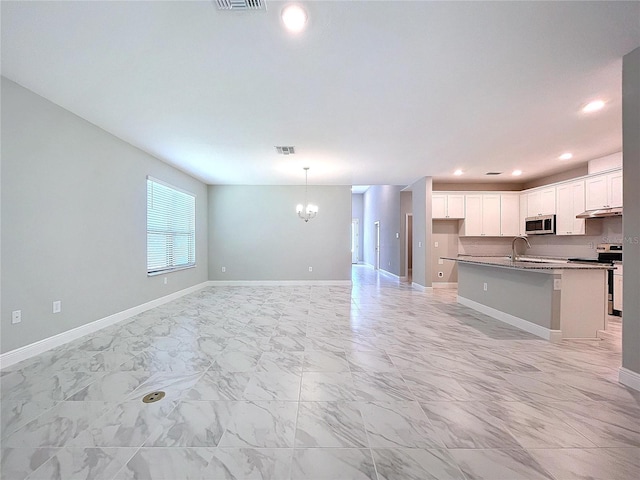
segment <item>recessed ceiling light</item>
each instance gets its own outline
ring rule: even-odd
[[[306,24],[307,20],[307,13],[302,7],[298,5],[292,4],[284,8],[282,12],[282,19],[285,26],[288,30],[294,33],[297,33],[303,30]]]
[[[457,169],[454,173],[454,175],[459,176],[463,174],[463,171],[459,169]]]
[[[572,153],[566,152],[568,153],[564,153],[561,155],[559,157],[560,160],[568,160],[572,158],[573,157]]]
[[[522,170],[516,169],[518,170],[514,170],[512,173],[513,176],[519,176],[523,173]]]
[[[606,103],[602,100],[596,100],[589,103],[583,107],[582,111],[586,113],[589,113],[597,111],[603,108],[605,104]]]

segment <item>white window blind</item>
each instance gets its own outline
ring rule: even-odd
[[[195,196],[170,186],[155,179],[147,176],[147,269],[149,275],[195,266]]]

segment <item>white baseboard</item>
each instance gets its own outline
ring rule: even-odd
[[[635,390],[640,391],[640,374],[638,373],[623,367],[619,367],[619,382],[622,384]]]
[[[435,289],[454,289],[458,287],[458,283],[456,282],[433,282],[431,286]]]
[[[413,282],[412,282],[411,286],[416,290],[421,292],[425,292],[432,291],[433,289],[433,287],[426,287],[417,283]]]
[[[0,355],[0,368],[5,368],[19,362],[82,337],[100,330],[151,309],[169,302],[181,297],[199,290],[208,286],[209,282],[205,282],[173,293],[148,302],[108,316],[61,333],[38,341],[33,343],[10,351]]]
[[[464,297],[458,296],[457,302],[472,309],[492,317],[503,322],[521,329],[527,332],[555,343],[562,341],[562,332],[559,330],[553,330],[543,327],[521,318],[498,310],[479,303]]]
[[[208,286],[352,286],[352,280],[308,280],[310,281],[302,280],[276,280],[272,281],[266,280],[240,280],[236,281],[207,281]]]
[[[392,277],[397,280],[401,279],[400,278],[399,276],[393,273],[383,269],[379,269],[379,272],[384,275],[391,277]]]

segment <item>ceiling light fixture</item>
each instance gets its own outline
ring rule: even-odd
[[[463,174],[463,171],[461,169],[457,169],[454,173],[454,175],[459,176]]]
[[[281,17],[286,28],[293,33],[298,33],[304,29],[307,21],[307,13],[301,6],[294,4],[286,6],[283,10]]]
[[[561,155],[559,157],[560,160],[568,160],[572,158],[573,157],[572,153],[566,152],[568,153],[564,153]]]
[[[588,104],[583,107],[582,111],[586,113],[590,113],[601,110],[604,107],[605,103],[603,100],[595,100],[588,103]]]
[[[307,203],[308,177],[308,173],[309,167],[304,167],[305,173],[305,205],[298,204],[296,208],[296,212],[300,218],[307,222],[316,216],[318,212],[318,207],[315,205]]]
[[[522,170],[516,169],[518,170],[514,170],[512,173],[513,176],[519,176],[523,173]]]

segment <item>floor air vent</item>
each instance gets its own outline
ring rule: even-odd
[[[214,0],[219,10],[266,10],[265,0]]]

